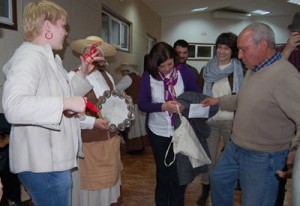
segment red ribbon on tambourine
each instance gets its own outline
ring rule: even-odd
[[[92,103],[87,101],[86,104],[86,108],[95,113],[98,113],[99,111],[99,109],[93,104]]]

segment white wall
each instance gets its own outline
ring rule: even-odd
[[[114,12],[131,22],[132,26],[132,35],[130,52],[117,51],[116,56],[108,59],[110,65],[108,69],[114,78],[116,82],[121,78],[120,74],[116,72],[121,62],[125,61],[137,64],[139,71],[143,71],[143,62],[144,56],[147,52],[147,42],[146,35],[149,34],[158,39],[160,38],[161,18],[138,0],[128,0],[124,1],[110,0],[51,0],[58,4],[66,10],[68,14],[68,20],[69,34],[65,42],[65,49],[59,52],[59,53],[63,60],[64,67],[69,70],[78,66],[80,62],[78,56],[73,53],[70,47],[70,43],[74,40],[84,38],[91,35],[101,35],[101,18],[102,4],[109,8]],[[18,48],[23,41],[22,32],[23,32],[22,19],[23,7],[33,0],[17,0],[18,31],[14,31],[0,28],[0,46],[1,50],[0,61],[0,112],[3,112],[2,107],[2,92],[5,79],[2,70],[4,65],[12,55],[16,48]]]
[[[0,100],[2,100],[2,91],[3,86],[5,79],[2,70],[3,65],[5,64],[13,53],[15,49],[19,46],[22,41],[22,33],[21,33],[17,31],[0,28],[0,47],[1,51],[0,60]],[[17,9],[18,13],[17,17],[18,27],[20,28],[21,23],[22,19],[18,12],[22,10],[22,8],[23,0],[18,0],[17,3]],[[2,112],[2,101],[0,103],[0,112]]]
[[[251,22],[257,20],[263,21],[269,24],[275,31],[277,43],[284,43],[288,36],[287,25],[291,23],[293,13],[291,16],[275,17],[266,17],[258,19],[252,19],[247,21],[214,19],[210,13],[195,13],[190,15],[169,17],[162,19],[152,11],[139,0],[128,0],[124,1],[110,0],[52,0],[65,8],[69,15],[68,20],[69,34],[66,40],[66,45],[64,50],[59,52],[63,60],[64,65],[66,69],[71,69],[75,67],[79,64],[79,58],[71,52],[70,44],[73,40],[92,35],[100,35],[101,31],[101,18],[102,4],[109,8],[114,12],[131,22],[132,26],[132,40],[130,52],[126,52],[118,51],[115,57],[109,59],[109,70],[116,82],[120,79],[120,75],[116,71],[121,62],[125,61],[134,63],[138,65],[138,69],[141,73],[143,69],[143,57],[147,52],[146,35],[148,34],[160,41],[164,41],[172,45],[177,39],[182,38],[189,42],[202,43],[214,43],[216,38],[220,33],[230,31],[238,34],[242,28]],[[0,61],[0,99],[2,99],[2,88],[4,81],[4,76],[2,72],[2,68],[12,55],[15,49],[23,42],[22,33],[22,17],[23,7],[31,0],[17,0],[18,27],[18,31],[14,31],[0,28],[0,46],[1,50]],[[194,66],[199,70],[207,62],[201,61],[189,61],[187,62]],[[2,105],[0,101],[0,112],[2,112]]]
[[[271,26],[275,33],[276,43],[285,43],[288,37],[289,31],[288,33],[287,26],[292,22],[293,14],[291,16],[271,17],[251,18],[247,20],[237,20],[219,19],[213,18],[211,13],[205,12],[203,13],[194,13],[190,15],[178,16],[164,18],[162,19],[161,40],[173,45],[177,39],[184,39],[188,42],[197,43],[210,43],[214,44],[217,37],[223,32],[232,32],[238,35],[243,28],[250,23],[256,21],[260,21],[266,23]],[[201,61],[191,60],[187,62],[194,66],[199,70],[208,62],[206,61]]]

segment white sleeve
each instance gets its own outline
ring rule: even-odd
[[[80,121],[80,128],[83,129],[90,129],[90,130],[94,128],[94,125],[96,118],[91,116],[83,115],[79,117]]]
[[[132,79],[127,75],[125,75],[116,86],[116,89],[122,92],[128,88],[132,83]]]

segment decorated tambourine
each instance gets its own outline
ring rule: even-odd
[[[127,95],[123,92],[121,92],[117,90],[108,91],[110,90],[108,90],[103,93],[103,96],[99,97],[99,100],[97,104],[98,109],[100,109],[102,118],[107,120],[109,123],[109,130],[110,132],[114,132],[118,130],[122,131],[131,126],[131,121],[135,119],[134,110],[134,105],[132,99],[132,97]]]

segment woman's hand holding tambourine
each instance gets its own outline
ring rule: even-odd
[[[109,128],[109,122],[107,120],[99,118],[98,117],[95,121],[94,126],[95,127],[102,130],[108,130]]]

